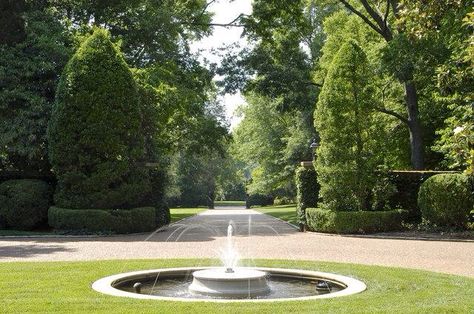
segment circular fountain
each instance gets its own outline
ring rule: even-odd
[[[305,300],[346,296],[364,291],[367,286],[362,282],[352,278],[335,274],[307,270],[253,267],[254,268],[236,267],[239,258],[232,239],[233,230],[232,222],[227,228],[227,245],[221,253],[221,258],[225,267],[191,267],[140,271],[114,275],[97,280],[92,286],[94,290],[110,295],[143,299],[167,300],[176,301],[191,301],[238,302]]]

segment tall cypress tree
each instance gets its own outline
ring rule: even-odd
[[[106,30],[96,29],[92,35],[85,40],[66,66],[58,86],[55,105],[49,127],[48,134],[50,143],[49,152],[50,161],[58,178],[58,189],[55,195],[56,206],[71,208],[126,208],[138,203],[148,190],[148,177],[146,171],[136,163],[144,156],[144,138],[140,131],[141,118],[138,103],[137,87],[130,70],[117,47],[113,45]]]
[[[374,172],[376,165],[375,144],[376,135],[373,118],[374,98],[369,82],[370,78],[369,65],[365,53],[354,40],[343,44],[333,60],[325,80],[319,99],[315,113],[315,124],[320,136],[320,146],[317,151],[317,158],[315,165],[318,175],[318,180],[321,186],[320,194],[323,199],[323,207],[334,210],[359,210],[370,209],[370,192],[374,184]]]

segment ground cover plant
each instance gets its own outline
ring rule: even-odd
[[[286,313],[290,312],[349,313],[387,313],[468,313],[474,308],[474,279],[470,278],[415,270],[374,266],[317,262],[269,260],[246,261],[260,266],[297,268],[333,272],[354,277],[364,281],[369,286],[365,292],[352,296],[333,299],[306,301],[255,303],[166,302],[151,300],[138,300],[104,295],[94,291],[91,286],[94,281],[102,277],[116,273],[164,267],[174,267],[215,265],[219,262],[212,260],[135,260],[80,262],[50,262],[0,263],[2,300],[1,311],[11,313],[40,312],[82,313],[86,312],[101,313],[224,313]]]

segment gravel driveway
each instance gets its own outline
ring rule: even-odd
[[[235,244],[242,258],[274,258],[294,260],[310,260],[406,267],[474,277],[474,241],[470,240],[449,241],[431,240],[395,239],[373,236],[343,236],[314,233],[300,233],[292,226],[282,221],[256,211],[237,208],[222,207],[214,210],[210,210],[171,225],[149,234],[104,237],[0,238],[0,261],[62,261],[149,258],[218,258],[220,248],[224,247],[228,223],[231,221],[235,228]]]

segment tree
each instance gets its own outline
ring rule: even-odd
[[[404,84],[405,92],[405,101],[407,116],[403,116],[391,110],[382,109],[381,111],[397,118],[407,125],[410,134],[411,162],[414,169],[424,169],[424,149],[422,127],[419,115],[418,93],[414,78],[414,67],[408,55],[402,55],[397,61],[403,70],[396,73],[397,79]],[[390,18],[399,19],[399,0],[389,0],[385,1],[384,8],[380,8],[381,4],[372,4],[367,0],[358,0],[353,2],[345,0],[337,0],[341,3],[350,11],[359,17],[388,43],[392,42],[397,36],[403,36],[403,32],[401,28],[394,28],[390,22]]]
[[[49,152],[50,160],[58,180],[58,189],[55,195],[55,201],[58,206],[68,208],[107,208],[130,207],[140,202],[148,188],[146,171],[137,164],[144,156],[144,141],[140,127],[141,119],[138,103],[136,83],[118,48],[111,43],[109,34],[105,30],[96,29],[92,35],[85,40],[67,64],[61,77],[48,133],[50,143]]]
[[[297,163],[304,158],[299,154],[287,154],[286,146],[289,140],[291,127],[297,125],[297,121],[300,116],[288,113],[282,114],[276,108],[279,102],[257,94],[247,94],[246,98],[247,104],[240,108],[243,119],[234,131],[234,157],[246,164],[246,168],[252,173],[252,179],[248,186],[248,190],[250,194],[258,193],[278,196],[295,197],[295,192],[294,180],[292,180]]]
[[[437,132],[439,136],[434,149],[444,154],[445,161],[444,165],[457,170],[464,170],[468,173],[473,173],[474,146],[474,129],[472,100],[474,96],[474,72],[472,71],[473,59],[469,49],[473,47],[472,27],[474,20],[471,6],[465,5],[465,1],[455,0],[443,0],[434,2],[410,1],[402,1],[403,9],[400,16],[410,38],[414,38],[418,41],[436,43],[437,47],[442,47],[445,51],[444,58],[437,58],[436,63],[433,67],[435,71],[430,78],[433,83],[433,98],[435,102],[441,103],[447,108],[448,116]]]
[[[72,41],[71,36],[67,34],[56,13],[41,3],[33,3],[29,1],[2,1],[0,5],[0,23],[3,27],[0,39],[0,154],[1,168],[26,171],[49,171],[50,167],[47,156],[47,145],[46,132],[59,75],[71,54]]]
[[[376,104],[373,98],[373,89],[370,85],[371,75],[367,58],[364,52],[355,41],[349,41],[342,46],[334,58],[330,67],[321,92],[315,113],[315,123],[320,135],[320,145],[317,151],[317,157],[315,165],[321,187],[320,192],[325,207],[334,210],[366,210],[370,209],[371,190],[375,184],[373,174],[378,162],[375,153],[377,135],[373,117]]]

